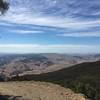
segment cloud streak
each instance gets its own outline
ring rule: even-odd
[[[11,30],[10,32],[18,34],[25,34],[23,35],[27,34],[25,35],[30,34],[40,34],[44,32],[42,31],[30,30]]]
[[[1,18],[1,20],[7,20],[13,23],[24,24],[33,24],[38,25],[51,26],[56,27],[73,28],[77,28],[75,29],[82,27],[84,28],[93,26],[98,25],[100,24],[100,20],[97,18],[95,18],[97,20],[91,20],[87,21],[86,18],[81,19],[78,17],[82,17],[82,14],[86,12],[88,12],[85,15],[90,13],[90,9],[92,13],[93,12],[92,9],[95,12],[91,14],[96,14],[100,12],[94,10],[97,10],[95,8],[93,9],[90,7],[96,7],[99,1],[95,2],[89,2],[88,0],[87,4],[85,1],[81,2],[78,0],[72,0],[72,2],[68,1],[69,2],[63,1],[63,0],[59,2],[60,1],[52,0],[37,0],[37,2],[34,0],[26,0],[19,1],[21,0],[14,0],[16,1],[11,0],[12,4],[10,9],[5,17]],[[59,16],[53,15],[52,9],[56,11],[55,13],[59,13]],[[75,15],[77,14],[77,16],[71,17],[72,13],[74,13],[77,12]],[[71,14],[68,14],[66,10],[67,10],[67,8],[71,9],[69,13]],[[84,6],[87,11],[82,11],[82,8],[84,8]],[[59,11],[55,8],[60,8],[61,10]],[[48,12],[52,13],[50,14],[46,13]],[[62,17],[58,17],[61,15],[63,15]],[[15,4],[17,6],[12,6]],[[54,7],[52,4],[54,4],[55,3]],[[32,7],[32,3],[33,1],[33,5]],[[91,17],[94,18],[92,15]],[[63,12],[64,14],[61,13]],[[72,4],[72,8],[71,6]],[[88,20],[88,17],[87,18]]]
[[[68,37],[100,37],[100,31],[96,32],[97,33],[93,32],[85,32],[87,33],[83,32],[71,33],[70,33],[57,34],[57,36]]]

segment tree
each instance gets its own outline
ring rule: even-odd
[[[7,11],[9,7],[9,2],[8,4],[7,0],[0,0],[0,10],[1,14],[3,14]]]

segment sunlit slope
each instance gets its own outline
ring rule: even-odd
[[[5,95],[11,96],[8,98],[12,98],[17,97],[14,99],[8,99],[11,100],[86,100],[82,94],[76,94],[69,89],[66,89],[57,85],[51,84],[52,83],[39,82],[35,82],[31,81],[33,82],[12,82],[0,83],[0,94]]]

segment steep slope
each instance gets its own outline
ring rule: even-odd
[[[72,67],[66,68],[58,71],[52,72],[47,73],[38,75],[27,75],[14,77],[10,80],[20,80],[18,81],[26,80],[30,80],[43,81],[47,81],[59,84],[65,87],[69,87],[76,91],[76,92],[80,92],[84,94],[88,97],[92,99],[90,100],[100,100],[100,61],[96,62],[86,63],[84,63],[76,65]]]

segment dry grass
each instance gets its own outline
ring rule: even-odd
[[[82,95],[73,93],[70,89],[66,89],[58,85],[50,84],[52,83],[40,82],[36,82],[32,81],[30,82],[10,82],[0,83],[0,94],[5,95],[21,96],[25,99],[23,100],[85,100],[85,99]]]

